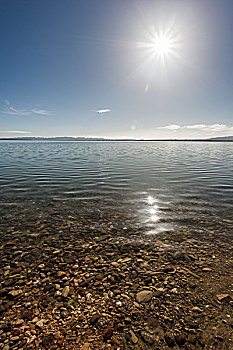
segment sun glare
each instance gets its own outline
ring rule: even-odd
[[[178,52],[180,47],[180,36],[172,30],[168,28],[164,30],[160,29],[157,32],[153,27],[148,33],[148,41],[143,42],[139,43],[138,47],[144,51],[145,56],[145,60],[148,64],[149,61],[156,61],[160,62],[164,64],[172,58],[179,56]]]
[[[153,45],[154,52],[155,54],[160,56],[164,56],[168,55],[170,50],[171,50],[172,46],[172,44],[168,36],[164,35],[160,35],[156,34],[156,36]]]

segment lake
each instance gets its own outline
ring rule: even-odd
[[[101,225],[102,232],[115,227],[129,233],[129,228],[138,230],[141,234],[162,235],[164,231],[177,231],[194,230],[197,234],[209,230],[225,232],[232,227],[233,191],[233,143],[209,142],[35,142],[1,141],[0,146],[0,214],[5,228],[15,226],[26,229],[33,227],[33,221],[40,220],[48,221],[58,229],[58,220],[73,220],[89,223],[90,229],[98,231]]]

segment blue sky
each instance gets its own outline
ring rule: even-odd
[[[221,135],[233,135],[233,71],[232,67],[233,57],[232,22],[233,0],[166,0],[161,1],[145,0],[141,1],[127,0],[42,0],[38,1],[24,0],[0,0],[0,41],[1,45],[0,66],[0,137],[37,136],[92,136],[150,138],[210,137]],[[162,50],[155,45],[155,36],[162,40]]]

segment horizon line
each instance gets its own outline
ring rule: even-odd
[[[69,140],[63,140],[64,142],[67,141],[73,141],[71,140],[78,141],[112,141],[211,141],[223,139],[225,141],[233,141],[233,135],[228,135],[230,136],[219,136],[207,138],[147,138],[132,138],[124,137],[120,138],[114,137],[89,136],[30,136],[8,137],[0,137],[0,140],[34,140],[38,139],[42,140],[63,139],[71,139]]]

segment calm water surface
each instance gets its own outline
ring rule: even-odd
[[[13,142],[0,142],[0,214],[10,213],[19,217],[30,209],[30,220],[34,209],[35,215],[46,216],[46,208],[65,212],[94,218],[97,211],[104,217],[112,214],[112,218],[126,215],[137,227],[143,227],[146,233],[157,233],[189,225],[199,227],[205,222],[226,224],[232,221],[233,196],[233,143],[169,142]]]

